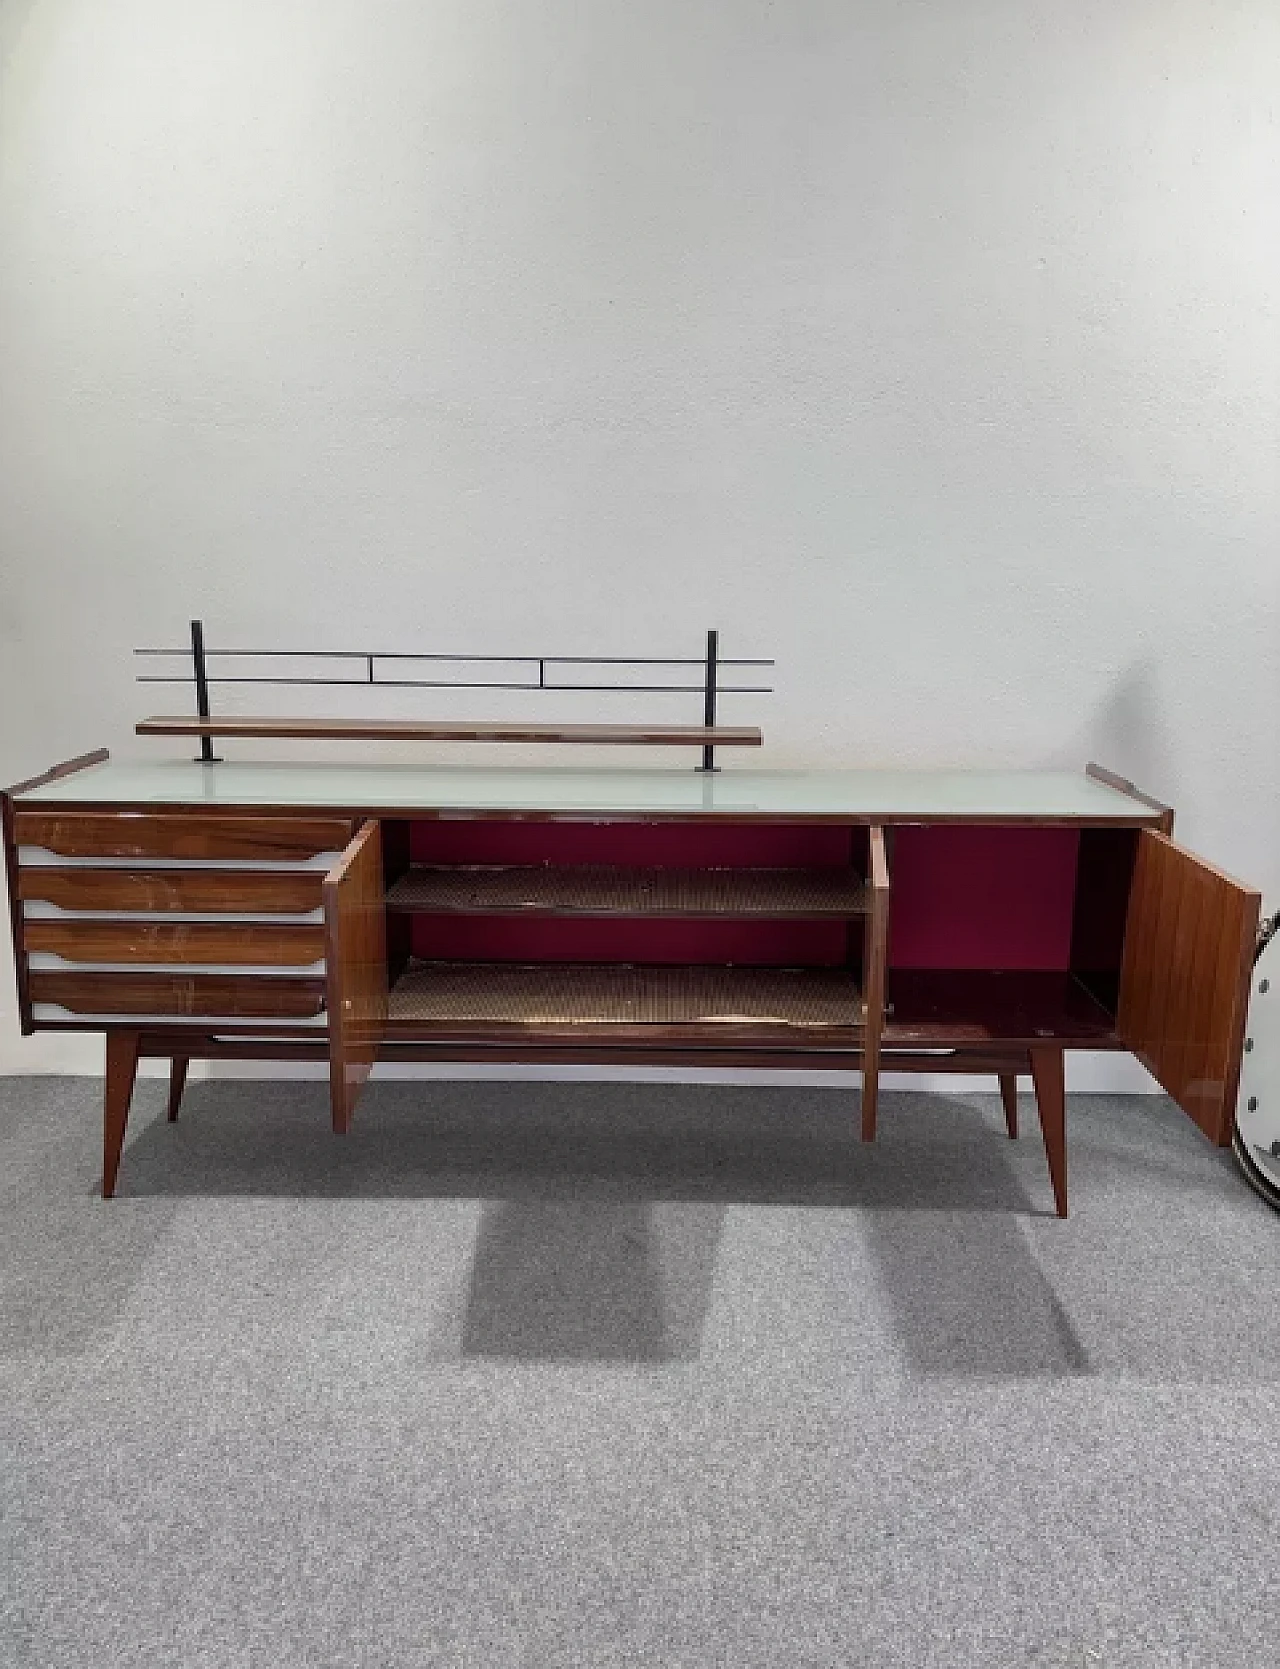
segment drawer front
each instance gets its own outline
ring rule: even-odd
[[[18,896],[24,902],[47,903],[71,912],[302,915],[321,908],[323,876],[319,872],[283,873],[188,869],[100,869],[50,866],[21,868],[18,875]]]
[[[204,1018],[308,1019],[324,1012],[324,980],[283,976],[255,978],[206,974],[55,972],[34,969],[28,974],[32,1004],[50,1004],[84,1015],[137,1015]]]
[[[254,966],[308,967],[323,960],[325,954],[324,925],[260,925],[232,921],[208,923],[183,922],[30,920],[25,923],[25,943],[28,954],[53,954],[71,962],[94,963],[197,964],[224,964]]]
[[[353,826],[350,820],[324,817],[302,818],[237,815],[52,812],[18,809],[14,816],[14,836],[17,847],[34,847],[70,858],[160,858],[293,861],[308,860],[323,852],[342,850],[350,840]]]
[[[244,814],[85,812],[33,807],[13,809],[8,850],[16,904],[15,929],[24,1028],[176,1025],[194,1022],[312,1034],[329,1028],[329,889],[343,862],[330,863],[325,854],[351,850],[353,822],[336,816],[275,816]],[[380,913],[383,888],[381,851],[374,839],[369,882]]]

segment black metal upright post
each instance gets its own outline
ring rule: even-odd
[[[211,717],[202,622],[194,619],[191,623],[192,654],[198,718],[207,719]],[[213,750],[212,738],[207,735],[201,735],[201,745],[200,762],[204,764],[220,762]]]
[[[704,693],[704,724],[710,730],[716,723],[718,646],[718,630],[709,630],[707,634]],[[714,761],[714,745],[708,744],[703,747],[701,771],[714,772],[717,768]]]

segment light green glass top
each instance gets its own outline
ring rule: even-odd
[[[765,771],[727,768],[711,775],[685,769],[475,767],[375,764],[231,762],[208,766],[186,761],[138,763],[107,761],[27,792],[21,803],[226,808],[272,807],[381,812],[545,814],[566,817],[748,817],[856,822],[977,821],[1138,825],[1155,823],[1158,816],[1137,801],[1079,772],[956,770]]]

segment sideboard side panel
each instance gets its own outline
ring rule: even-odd
[[[30,1035],[34,1030],[29,985],[24,929],[24,912],[19,890],[17,851],[14,824],[13,800],[8,792],[0,794],[0,827],[3,835],[4,857],[20,1026],[23,1035]]]

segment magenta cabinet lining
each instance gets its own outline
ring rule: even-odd
[[[467,960],[737,964],[771,966],[840,966],[848,960],[851,936],[844,922],[814,921],[607,918],[601,919],[477,916],[413,916],[410,927],[411,952],[418,957]],[[848,866],[856,852],[861,872],[867,839],[865,829],[813,826],[474,821],[413,823],[410,830],[410,861],[416,863],[611,864],[665,867]],[[860,947],[861,925],[854,925],[852,944]]]
[[[625,962],[657,965],[691,963],[778,966],[839,966],[846,961],[848,938],[843,922],[826,922],[536,918],[473,916],[415,916],[411,918],[411,950],[416,957],[450,960],[585,962]]]
[[[1077,829],[931,825],[893,828],[889,965],[901,969],[1064,970],[1069,969],[1079,843]],[[834,922],[604,919],[420,916],[411,919],[410,936],[414,955],[447,959],[744,963],[825,966],[860,960],[861,926]],[[848,865],[865,870],[866,829],[822,826],[466,821],[411,821],[408,850],[411,863],[603,863],[693,866]]]
[[[849,864],[852,852],[865,852],[866,830],[824,826],[594,823],[473,821],[419,821],[410,824],[410,858],[415,863],[535,864],[540,863],[649,865],[667,867],[821,866]]]
[[[906,969],[988,969],[1066,971],[1070,965],[1079,835],[1074,828],[1003,828],[938,826],[897,828],[894,832],[889,955],[890,967]]]

